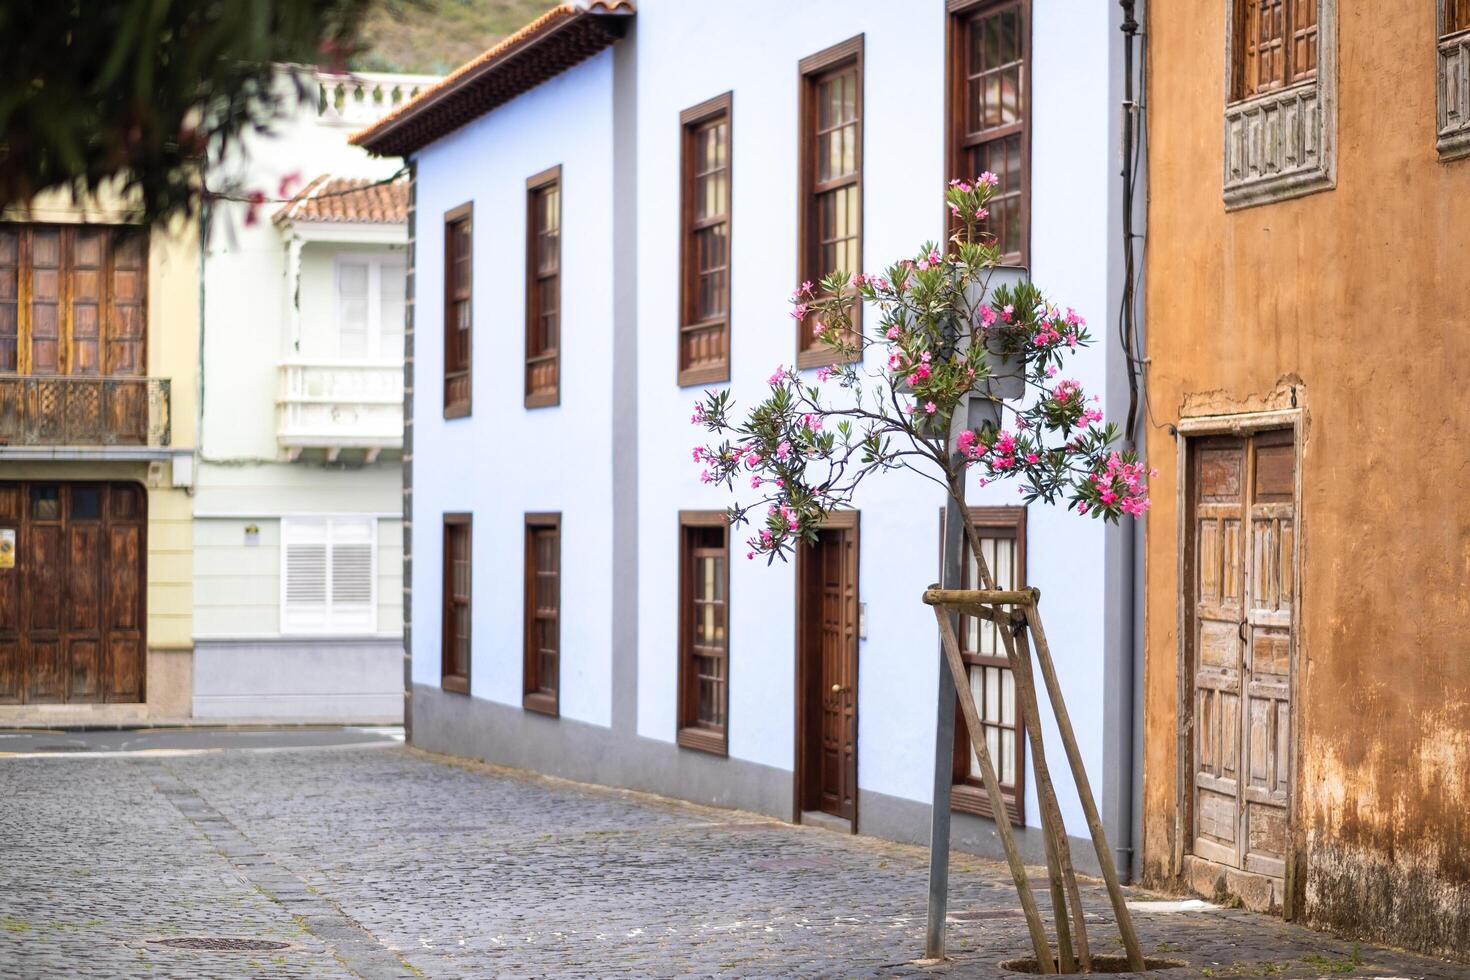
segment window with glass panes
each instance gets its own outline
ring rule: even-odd
[[[803,203],[800,224],[801,280],[816,283],[832,272],[861,272],[863,37],[859,36],[802,61],[801,182]],[[834,355],[812,336],[812,319],[798,323],[798,366],[809,367],[830,363]],[[856,320],[861,307],[855,304],[853,314]]]
[[[347,253],[336,258],[337,302],[337,336],[335,349],[325,353],[347,362],[398,360],[404,355],[403,339],[406,269],[401,255],[370,255]]]
[[[443,568],[441,594],[442,602],[441,612],[442,624],[441,686],[444,690],[465,694],[469,693],[471,612],[471,554],[472,524],[470,514],[445,514],[443,531]]]
[[[1318,0],[1235,0],[1234,14],[1237,19],[1233,34],[1234,42],[1235,76],[1234,93],[1235,99],[1244,99],[1300,82],[1311,80],[1316,77],[1318,46]]]
[[[731,171],[731,96],[730,92],[681,113],[683,137],[683,267],[678,384],[705,384],[729,379],[730,213]]]
[[[994,238],[1005,263],[1024,264],[1028,255],[1029,197],[1029,0],[1010,0],[1000,3],[978,3],[958,10],[951,21],[951,177],[974,178],[988,171],[999,178],[981,231]]]
[[[679,674],[680,697],[678,743],[687,747],[720,753],[726,752],[728,693],[728,531],[725,512],[688,512],[681,514],[680,598],[680,630],[681,634]]]
[[[559,707],[560,516],[556,514],[531,514],[526,517],[525,542],[525,633],[523,703],[525,708],[557,715]]]
[[[444,417],[449,418],[470,415],[471,402],[472,276],[472,204],[465,204],[445,214],[445,245],[444,264],[445,282],[444,343]]]
[[[560,165],[528,180],[528,249],[527,266],[525,402],[526,408],[559,404],[560,266]]]
[[[985,742],[993,762],[1011,822],[1019,825],[1023,821],[1024,779],[1024,733],[1018,708],[1014,678],[997,625],[975,617],[962,617],[961,650],[984,732]],[[998,590],[1025,588],[1024,562],[1025,508],[971,508],[971,517],[980,532],[982,553]],[[989,817],[992,813],[988,796],[984,791],[979,764],[962,714],[957,711],[957,724],[953,797],[953,807]],[[974,555],[966,541],[962,588],[978,588],[980,580]],[[1024,635],[1016,638],[1018,652],[1026,650]]]

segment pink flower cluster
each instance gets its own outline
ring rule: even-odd
[[[1126,462],[1118,451],[1114,451],[1108,456],[1104,469],[1089,477],[1101,504],[1110,507],[1116,504],[1123,512],[1136,517],[1142,516],[1151,506],[1144,469],[1142,462]],[[1085,501],[1078,506],[1081,512],[1086,513],[1088,505]]]
[[[1033,345],[1039,348],[1063,342],[1070,348],[1075,348],[1078,341],[1077,330],[1086,323],[1070,306],[1064,315],[1059,315],[1053,310],[1047,310],[1048,316],[1039,320],[1037,332],[1032,339]]]

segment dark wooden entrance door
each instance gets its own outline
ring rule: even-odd
[[[1208,437],[1191,445],[1191,515],[1186,567],[1192,680],[1193,744],[1191,799],[1194,854],[1217,863],[1279,878],[1285,874],[1294,751],[1292,724],[1295,569],[1295,449],[1291,430],[1276,430],[1240,437]]]
[[[805,811],[817,810],[849,820],[855,819],[857,787],[857,651],[858,629],[857,528],[856,522],[821,530],[815,545],[803,546],[799,584],[800,648],[798,652],[801,695],[799,714],[799,806]]]
[[[146,494],[140,485],[126,483],[0,482],[0,539],[14,539],[13,567],[0,567],[0,703],[138,702],[143,699],[145,631]]]

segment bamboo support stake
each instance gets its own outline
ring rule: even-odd
[[[923,594],[923,602],[932,605],[950,605],[959,604],[992,606],[1001,604],[1022,606],[1030,604],[1037,600],[1032,590],[957,589],[929,588]],[[989,575],[988,569],[984,569],[981,574],[988,579]]]
[[[934,605],[947,665],[954,680],[960,706],[981,767],[982,779],[994,813],[997,817],[995,825],[1017,889],[1038,963],[1038,972],[1048,974],[1055,973],[1055,964],[1026,870],[1017,850],[1009,822],[1005,817],[1005,807],[999,784],[983,733],[977,709],[959,650],[959,644],[949,616],[942,605]]]
[[[1076,967],[1067,921],[1069,903],[1077,936],[1077,952],[1081,957],[1083,969],[1090,971],[1092,963],[1083,907],[1071,855],[1070,845],[1045,756],[1039,709],[1028,655],[1024,651],[1018,656],[1012,625],[1012,614],[1000,605],[991,605],[981,617],[994,623],[1002,640],[1021,699],[1021,714],[1032,745],[1033,767],[1037,780],[1042,819],[1043,838],[1047,846],[1048,871],[1053,887],[1053,915],[1057,932],[1060,964],[1063,972],[1074,972]],[[974,525],[967,521],[964,529],[976,561],[980,590],[931,590],[925,597],[945,595],[947,606],[977,609],[983,604],[1001,603],[1031,607],[1040,601],[1038,590],[999,590],[983,556],[983,544]],[[1062,887],[1057,887],[1057,874],[1061,877]],[[1070,903],[1058,894],[1064,890]]]
[[[1022,715],[1032,751],[1032,763],[1038,788],[1038,799],[1042,813],[1044,835],[1049,848],[1054,848],[1066,901],[1054,896],[1053,903],[1063,972],[1075,972],[1067,967],[1071,951],[1063,942],[1063,932],[1069,903],[1077,939],[1077,954],[1084,972],[1091,972],[1092,962],[1083,909],[1065,826],[1046,759],[1039,709],[1028,651],[1019,647],[1008,625],[999,628],[1021,702]]]
[[[1145,964],[1138,938],[1119,883],[1115,864],[1096,805],[1057,678],[1049,649],[1034,600],[1021,605],[1035,642],[1035,651],[1089,827],[1100,866],[1110,896],[1131,971],[1143,971]]]

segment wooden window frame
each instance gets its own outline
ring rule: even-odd
[[[730,377],[732,322],[731,308],[733,257],[732,247],[733,185],[733,92],[726,92],[681,112],[681,195],[680,218],[681,262],[678,348],[676,354],[678,368],[677,383],[680,387],[729,381]],[[693,192],[695,136],[705,125],[720,119],[726,124],[726,210],[722,220],[695,228]],[[693,314],[698,274],[695,264],[694,236],[697,231],[721,223],[726,227],[726,270],[723,320],[695,321]],[[706,329],[719,325],[723,336],[724,358],[722,364],[688,367],[685,363],[684,337],[692,331]]]
[[[378,633],[379,524],[375,515],[344,513],[313,515],[283,515],[280,520],[278,611],[281,635],[286,636],[358,636]],[[317,543],[297,539],[298,532],[315,526],[321,528],[323,549],[321,623],[302,625],[296,617],[303,614],[303,604],[311,613],[310,604],[290,601],[290,563],[292,546],[309,546]],[[353,525],[367,530],[368,561],[367,574],[369,594],[365,602],[356,603],[340,602],[335,599],[337,582],[336,573],[340,550],[360,542],[337,541],[337,530]],[[365,614],[365,620],[353,623],[353,613]]]
[[[528,409],[559,405],[562,376],[561,354],[563,345],[562,303],[562,241],[565,207],[565,197],[562,182],[562,166],[558,164],[526,179],[526,205],[525,354],[524,407]],[[531,353],[533,332],[538,331],[541,308],[536,243],[539,232],[536,206],[542,193],[554,185],[559,195],[557,234],[557,266],[555,274],[557,285],[557,344],[552,352]],[[554,389],[533,392],[530,387],[530,370],[533,362],[551,361],[554,365],[557,381]]]
[[[730,536],[727,514],[723,511],[679,511],[679,534],[678,644],[676,742],[682,747],[722,756],[728,756],[730,681]],[[724,724],[719,731],[697,724],[697,674],[693,666],[693,584],[690,530],[720,527],[724,535],[724,574],[723,583],[725,631],[723,708]]]
[[[524,523],[523,695],[523,709],[551,716],[559,716],[560,672],[562,653],[560,621],[562,583],[561,513],[526,513]],[[557,600],[555,610],[557,642],[556,675],[548,687],[540,675],[539,654],[535,643],[534,628],[537,616],[536,595],[536,572],[534,548],[536,533],[550,530],[556,535],[556,560]]]
[[[474,308],[473,287],[474,225],[472,201],[446,211],[443,218],[444,234],[444,283],[444,354],[443,359],[444,393],[443,418],[450,419],[470,416],[472,409],[473,375],[472,371],[474,346],[473,339]],[[467,223],[469,230],[469,282],[466,287],[463,301],[468,303],[470,312],[469,351],[463,365],[452,368],[450,352],[457,345],[458,324],[454,315],[455,305],[461,299],[456,295],[453,283],[453,268],[457,258],[453,245],[455,229],[460,223]],[[464,378],[466,393],[465,398],[451,400],[450,393],[451,383]]]
[[[1031,237],[1031,190],[1032,16],[1031,0],[948,0],[946,21],[945,158],[949,170],[944,180],[960,177],[972,178],[979,175],[968,173],[967,152],[974,147],[1019,133],[1021,146],[1020,196],[1020,251],[1002,256],[1002,261],[1009,265],[1026,266],[1029,261]],[[966,131],[968,96],[968,24],[974,18],[999,12],[1009,6],[1019,9],[1022,20],[1022,102],[1020,122],[988,132],[981,138],[970,139]],[[959,229],[941,194],[944,226],[951,235]]]
[[[1436,149],[1441,161],[1448,162],[1470,156],[1470,107],[1462,96],[1457,105],[1451,98],[1451,92],[1464,92],[1470,83],[1470,8],[1470,0],[1436,0],[1436,71],[1435,75],[1436,103],[1435,111]],[[1463,21],[1456,19],[1456,7],[1462,12]]]
[[[951,796],[951,809],[990,819],[995,818],[988,795],[978,780],[972,780],[968,773],[968,764],[971,748],[968,729],[963,714],[957,706]],[[988,531],[993,536],[1011,536],[1016,542],[1015,560],[1017,589],[1026,586],[1026,508],[1011,506],[975,506],[968,508],[969,517],[984,537]],[[1002,789],[1008,820],[1015,826],[1023,826],[1025,817],[1026,729],[1018,695],[1016,704],[1015,745],[1015,785],[1013,790]],[[978,588],[968,581],[970,558],[968,539],[963,540],[965,560],[962,565],[962,588]],[[1029,656],[1029,649],[1024,634],[1016,637],[1018,654]],[[1003,653],[996,658],[990,658],[985,665],[1009,669]],[[973,659],[962,643],[962,657],[968,668]]]
[[[1251,24],[1250,7],[1253,0],[1230,0],[1230,7],[1232,46],[1230,53],[1231,91],[1231,103],[1245,102],[1301,85],[1315,84],[1319,76],[1322,42],[1322,19],[1319,0],[1282,0],[1283,34],[1281,40],[1281,55],[1283,62],[1280,82],[1254,88],[1248,81],[1248,68],[1253,63],[1249,53],[1255,36]],[[1296,31],[1293,13],[1303,3],[1310,5],[1316,14],[1311,30],[1316,35],[1317,59],[1309,74],[1300,73],[1294,69],[1296,36],[1304,32]]]
[[[0,302],[14,310],[15,368],[0,368],[0,375],[14,377],[142,378],[148,376],[151,236],[145,226],[123,223],[5,222],[0,228],[16,236],[15,264],[1,267],[15,276],[14,296]],[[33,363],[34,234],[39,229],[58,233],[57,366],[54,372],[35,373]],[[97,268],[97,371],[90,373],[74,371],[75,283],[75,244],[78,231],[102,232],[101,256]],[[140,237],[139,269],[140,297],[136,302],[142,335],[136,340],[138,355],[139,370],[131,374],[116,371],[113,362],[117,267],[114,260],[119,239],[129,233]]]
[[[472,514],[464,512],[453,512],[443,514],[443,550],[441,576],[441,688],[449,693],[469,694],[472,669],[473,603],[473,541]],[[453,579],[451,538],[456,528],[463,528],[470,560],[468,592],[463,604],[468,611],[470,649],[463,675],[450,673],[452,653],[454,610],[459,603],[453,592]]]
[[[820,243],[817,238],[817,203],[820,195],[843,186],[855,186],[857,196],[857,250],[861,266],[863,251],[863,203],[865,122],[864,71],[865,35],[861,34],[800,60],[798,67],[799,105],[798,173],[799,192],[796,284],[806,281],[815,283],[834,270],[820,269]],[[816,183],[816,122],[818,86],[824,76],[846,67],[850,63],[856,68],[856,125],[857,129],[855,174],[821,186]],[[801,370],[829,365],[838,359],[832,348],[810,338],[810,321],[804,319],[796,323],[796,365]],[[854,332],[862,330],[862,303],[854,299],[852,321]],[[845,271],[856,274],[862,268]],[[850,359],[861,359],[860,353]]]

